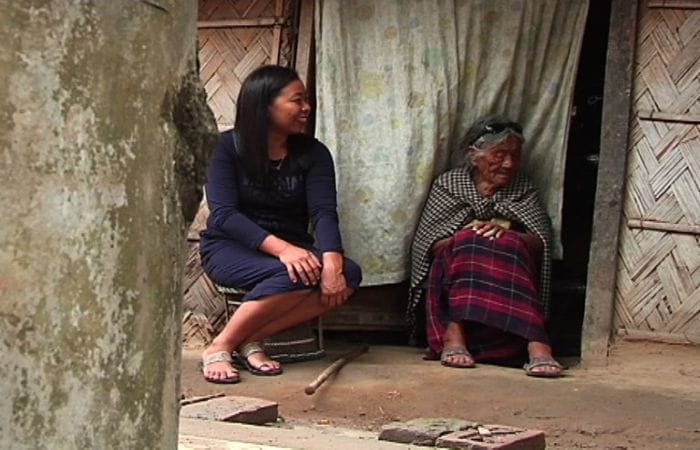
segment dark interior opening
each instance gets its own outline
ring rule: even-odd
[[[563,204],[562,239],[564,250],[563,260],[555,261],[552,291],[552,311],[550,330],[555,354],[565,356],[580,356],[581,335],[585,301],[586,278],[590,247],[600,139],[606,57],[611,0],[600,0],[590,2],[574,92],[573,107],[568,143]]]

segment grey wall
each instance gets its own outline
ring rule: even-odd
[[[197,2],[172,0],[30,1],[0,0],[0,355],[0,448],[176,448],[179,376],[180,290],[184,226],[181,208],[199,197],[193,189],[200,181],[197,167],[215,129],[212,115],[198,103],[194,66]]]

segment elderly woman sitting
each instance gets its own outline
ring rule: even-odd
[[[433,184],[416,232],[412,247],[411,310],[425,297],[427,338],[431,354],[446,366],[461,368],[475,367],[475,362],[504,362],[517,360],[527,350],[530,362],[524,366],[530,376],[551,377],[561,376],[562,367],[553,358],[545,328],[550,272],[550,227],[549,220],[533,186],[518,170],[523,138],[521,125],[493,115],[477,121],[466,134],[461,147],[467,151],[467,164],[438,176]]]

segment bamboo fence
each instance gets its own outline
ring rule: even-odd
[[[623,222],[620,239],[615,310],[615,328],[626,330],[622,334],[651,336],[655,334],[664,340],[675,339],[680,342],[694,342],[688,336],[700,336],[700,216],[700,55],[700,1],[645,1],[640,9],[633,97],[633,117],[630,130],[630,141]]]

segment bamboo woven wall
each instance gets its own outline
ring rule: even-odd
[[[294,0],[199,0],[199,29],[198,33],[199,47],[200,74],[208,95],[208,104],[214,113],[219,129],[228,129],[233,127],[235,116],[235,102],[242,82],[250,72],[261,65],[270,64],[290,65],[292,56],[294,37],[291,31],[291,18],[294,8]],[[267,24],[263,26],[253,26],[257,24]]]
[[[624,213],[620,242],[615,313],[616,327],[643,334],[682,338],[696,343],[700,337],[700,39],[700,2],[667,0],[663,2],[649,0],[642,3],[639,19],[633,104]]]
[[[270,64],[291,65],[295,39],[291,31],[292,16],[294,9],[295,0],[199,0],[199,32],[198,30],[200,75],[207,92],[208,104],[214,113],[220,130],[233,128],[235,103],[243,79],[253,70],[261,65]],[[212,282],[202,270],[199,255],[199,231],[205,228],[209,211],[204,200],[188,232],[188,255],[183,282],[183,341],[189,346],[199,346],[208,344],[225,324],[225,298],[217,292]]]
[[[196,216],[190,227],[187,238],[187,259],[183,281],[183,342],[193,346],[200,346],[209,344],[226,322],[226,305],[224,296],[216,291],[213,283],[202,270],[199,254],[199,232],[205,228],[209,212],[204,199]]]

